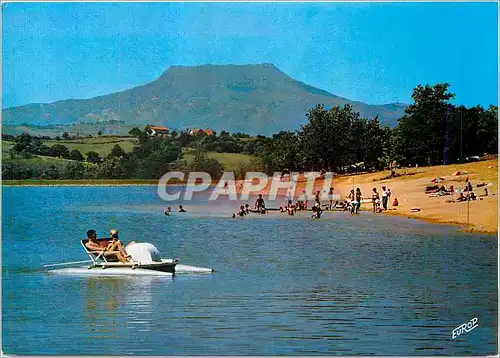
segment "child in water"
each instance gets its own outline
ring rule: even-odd
[[[312,214],[311,218],[316,219],[317,219],[321,218],[322,210],[320,207],[314,206],[313,205],[312,210],[313,214]]]

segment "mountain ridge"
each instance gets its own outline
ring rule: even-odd
[[[284,130],[295,130],[305,123],[307,110],[319,104],[323,104],[328,108],[337,105],[351,104],[364,117],[373,117],[378,115],[381,123],[391,126],[404,114],[405,104],[395,103],[380,105],[371,105],[341,97],[324,90],[294,79],[283,72],[271,63],[249,65],[219,65],[207,64],[195,66],[172,65],[153,81],[121,91],[102,95],[86,99],[68,99],[47,103],[35,103],[2,109],[4,125],[15,125],[26,123],[34,125],[69,125],[79,123],[100,123],[111,120],[119,120],[140,126],[148,124],[160,124],[179,129],[186,129],[190,127],[210,127],[217,131],[243,132],[268,135]]]

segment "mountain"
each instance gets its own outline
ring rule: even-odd
[[[185,66],[171,66],[157,79],[149,83],[120,92],[87,99],[69,99],[46,104],[31,104],[3,109],[3,125],[17,125],[25,123],[32,125],[50,125],[95,124],[120,121],[142,127],[147,124],[159,124],[178,129],[186,129],[192,127],[211,128],[217,131],[241,132],[268,135],[287,129],[295,130],[305,123],[307,110],[318,104],[323,104],[328,108],[337,105],[351,104],[363,116],[370,118],[378,115],[381,123],[392,127],[403,114],[405,105],[398,103],[382,105],[371,105],[343,98],[293,79],[271,64],[260,64],[256,65],[205,65],[193,67]]]

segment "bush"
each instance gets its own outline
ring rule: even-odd
[[[87,153],[87,162],[94,164],[99,163],[100,163],[102,159],[101,158],[98,153],[94,151],[91,151]]]
[[[67,165],[66,165],[64,169],[63,176],[66,179],[81,179],[85,178],[85,167],[82,163],[78,162],[72,162]]]
[[[83,161],[84,159],[84,158],[81,152],[75,149],[71,151],[69,155],[69,159],[75,160],[78,161]]]
[[[69,158],[69,149],[63,145],[61,144],[56,144],[49,148],[48,154],[49,156],[63,158]]]

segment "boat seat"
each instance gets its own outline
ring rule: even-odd
[[[105,257],[102,252],[98,251],[93,251],[89,250],[86,246],[86,243],[90,240],[86,239],[81,239],[81,243],[86,252],[94,263],[94,264],[98,263],[98,259],[104,262],[119,262],[119,260],[115,257]],[[109,238],[98,238],[97,240],[100,246],[104,248],[107,247],[107,246],[109,242]]]

